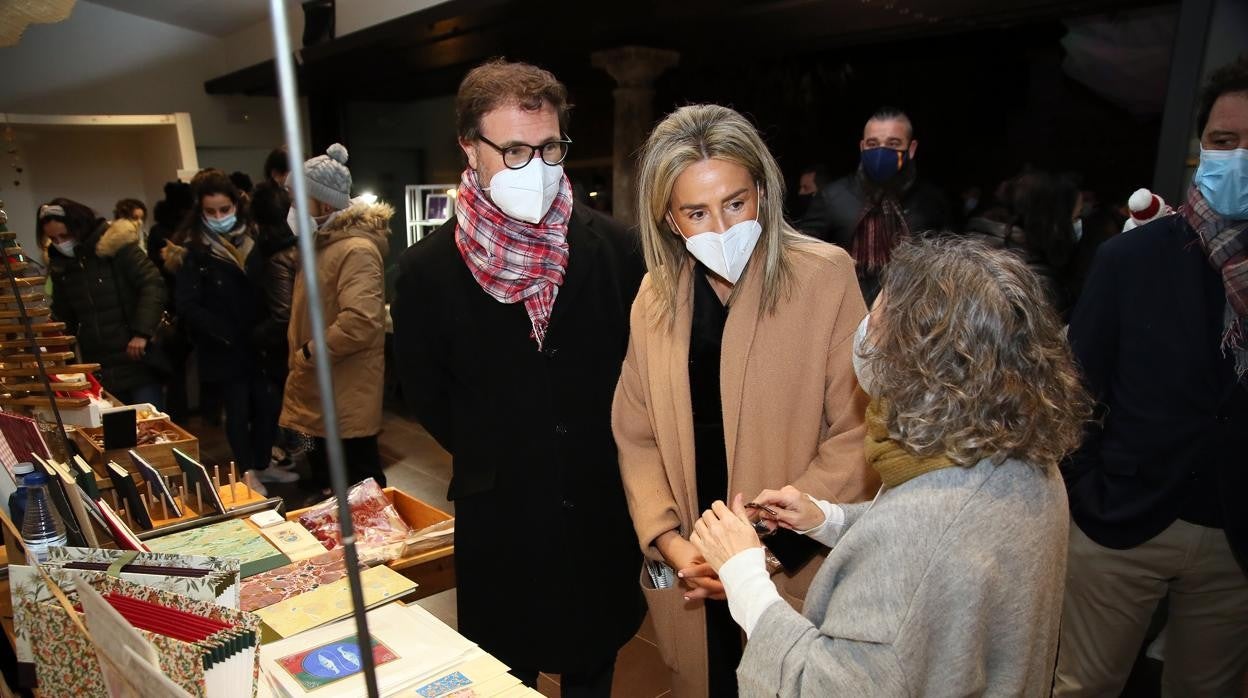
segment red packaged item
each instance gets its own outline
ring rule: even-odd
[[[411,529],[401,518],[374,479],[369,478],[351,487],[347,494],[355,531],[357,553],[362,563],[371,564],[392,560],[401,556]],[[323,544],[327,550],[335,550],[341,546],[341,532],[338,520],[338,505],[335,497],[331,497],[310,509],[299,517],[298,522]]]

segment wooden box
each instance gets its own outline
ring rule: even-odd
[[[413,598],[422,598],[455,587],[454,560],[454,544],[443,546],[391,561],[386,566],[417,582],[419,586]],[[400,517],[414,530],[419,530],[440,522],[450,520],[452,516],[394,487],[385,487],[383,492],[395,507]],[[287,520],[297,520],[308,508],[290,512],[286,516]]]
[[[174,459],[172,450],[176,448],[192,458],[199,460],[199,445],[196,437],[167,419],[141,421],[140,426],[153,425],[160,429],[177,433],[179,438],[171,442],[138,446],[133,449],[164,475],[177,475],[182,472]],[[112,460],[126,469],[141,483],[142,475],[138,473],[127,452],[132,449],[102,450],[90,436],[102,438],[103,427],[81,427],[75,430],[74,437],[84,458],[92,467],[102,488],[111,488],[111,481],[105,468],[108,461]]]

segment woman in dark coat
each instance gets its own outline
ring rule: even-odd
[[[262,483],[297,479],[292,473],[267,469],[277,430],[277,420],[281,402],[274,384],[265,378],[255,340],[255,329],[267,316],[262,283],[264,260],[255,240],[255,229],[242,206],[243,195],[222,171],[211,169],[200,171],[192,181],[193,209],[179,235],[185,246],[167,245],[165,255],[166,265],[176,270],[176,302],[179,318],[195,347],[201,381],[218,385],[226,408],[226,435],[240,471],[256,471],[248,484],[264,493]]]
[[[163,405],[160,375],[144,359],[151,338],[160,323],[166,300],[164,285],[159,272],[139,246],[138,226],[132,219],[114,221],[111,225],[84,205],[68,199],[57,198],[39,208],[38,230],[48,241],[49,275],[52,280],[52,316],[66,324],[66,333],[75,335],[84,361],[101,364],[99,378],[104,388],[126,404],[150,403],[160,409]]]
[[[1048,298],[1059,315],[1066,316],[1073,303],[1067,280],[1077,241],[1074,226],[1080,206],[1079,193],[1073,183],[1065,178],[1038,171],[1032,171],[1021,175],[1009,183],[1004,206],[997,207],[967,221],[964,232],[996,249],[1008,249],[1022,258],[1043,282]]]

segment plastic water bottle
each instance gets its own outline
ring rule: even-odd
[[[41,472],[34,472],[24,478],[27,495],[27,504],[21,530],[23,541],[29,554],[39,562],[45,562],[48,558],[48,548],[62,546],[67,542],[66,528],[51,500],[48,489],[48,476]]]
[[[10,494],[8,504],[10,511],[10,520],[19,526],[24,522],[24,515],[26,506],[27,494],[24,482],[24,478],[34,472],[34,465],[28,462],[22,462],[13,467],[16,487],[15,491]]]

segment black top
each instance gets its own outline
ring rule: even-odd
[[[629,339],[629,312],[644,270],[636,236],[618,223],[579,204],[574,206],[568,230],[569,262],[541,351],[530,336],[531,324],[523,303],[503,304],[486,294],[474,279],[454,243],[454,219],[402,253],[392,309],[396,363],[404,400],[434,439],[451,453],[454,468],[447,498],[455,500],[459,631],[514,668],[569,673],[594,669],[613,657],[637,630],[645,611],[638,580],[642,557],[628,511],[610,420],[611,405]]]
[[[689,375],[695,445],[695,464],[699,510],[709,509],[715,500],[724,500],[728,489],[728,478],[720,380],[722,338],[729,310],[720,300],[707,277],[707,269],[700,261],[695,267],[693,286],[693,305],[689,352]]]
[[[1090,427],[1082,447],[1063,464],[1074,521],[1097,543],[1122,550],[1146,542],[1179,518],[1203,526],[1223,528],[1242,563],[1248,550],[1248,520],[1242,502],[1235,501],[1248,487],[1248,469],[1244,468],[1244,435],[1248,433],[1248,391],[1236,381],[1232,359],[1220,351],[1226,298],[1220,274],[1210,265],[1193,231],[1181,215],[1169,216],[1115,237],[1100,247],[1082,295],[1074,311],[1068,337],[1103,419]]]

